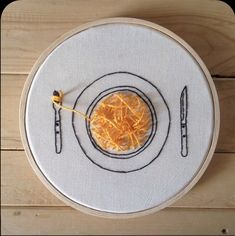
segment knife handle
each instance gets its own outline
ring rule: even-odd
[[[187,138],[188,140],[187,133],[187,125],[185,124],[181,124],[181,155],[182,157],[186,157],[188,154],[188,142]]]
[[[54,125],[55,141],[55,152],[58,154],[60,154],[62,150],[62,141],[61,124],[61,113],[60,115],[61,108],[54,107],[56,106],[53,103],[54,112],[55,110]]]

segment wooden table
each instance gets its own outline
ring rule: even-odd
[[[232,9],[221,1],[193,0],[90,0],[86,1],[80,0],[74,1],[62,0],[21,0],[8,5],[3,13],[2,22],[2,84],[1,88],[2,104],[1,120],[2,124],[1,147],[2,158],[1,171],[2,234],[169,234],[235,234],[235,18]],[[77,211],[65,205],[50,193],[38,179],[27,161],[21,142],[18,124],[19,101],[23,85],[32,66],[40,54],[56,39],[64,33],[83,23],[101,18],[123,16],[145,19],[156,23],[168,28],[180,36],[192,46],[205,62],[214,80],[218,92],[221,109],[221,128],[217,148],[211,163],[202,178],[189,193],[170,207],[154,214],[143,217],[125,220],[118,220],[99,218],[87,215]]]

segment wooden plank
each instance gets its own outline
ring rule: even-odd
[[[2,158],[1,174],[2,180],[2,190],[1,201],[3,205],[19,205],[26,206],[24,205],[37,206],[63,206],[65,205],[46,189],[36,176],[29,164],[23,151],[2,151]],[[191,191],[173,205],[175,207],[222,208],[235,208],[235,184],[234,180],[235,164],[235,154],[215,154],[210,165],[203,176]]]
[[[214,80],[215,84],[218,94],[220,106],[220,116],[221,120],[220,127],[220,132],[218,141],[216,149],[216,152],[235,152],[235,84],[233,79],[228,80],[230,79],[225,80],[221,79],[216,79],[218,80]]]
[[[2,85],[1,89],[2,99],[2,114],[2,133],[1,137],[2,143],[2,149],[23,149],[20,137],[19,128],[19,120],[18,116],[19,112],[19,105],[20,97],[23,86],[26,79],[26,75],[2,75]],[[235,119],[235,79],[214,79],[215,84],[218,92],[220,104],[221,114],[221,119],[220,134],[216,152],[235,152],[235,127],[234,123]]]
[[[3,151],[1,159],[1,188],[2,192],[1,197],[1,204],[4,205],[65,205],[61,201],[54,196],[42,183],[37,177],[30,165],[25,155],[24,151]]]
[[[193,235],[221,235],[226,234],[231,235],[235,234],[235,209],[176,209],[172,208],[163,210],[154,214],[142,217],[130,219],[108,219],[86,215],[80,212],[67,207],[54,207],[46,208],[42,207],[38,208],[20,207],[4,207],[2,210],[2,234],[11,235],[36,235],[40,234],[45,235],[74,235],[72,234],[81,235],[113,235],[111,234],[120,235]]]
[[[2,73],[28,73],[38,57],[51,43],[61,35],[83,23],[106,17],[118,17],[122,16],[139,18],[149,20],[159,24],[171,30],[180,36],[192,46],[205,62],[211,73],[211,74],[229,76],[235,75],[235,18],[232,10],[225,2],[217,1],[191,0],[193,1],[180,0],[176,1],[172,0],[148,0],[144,1],[140,0],[121,0],[117,1],[113,0],[68,1],[62,0],[57,1],[51,0],[43,1],[43,4],[38,0],[33,1],[25,0],[13,2],[4,10],[2,20]]]
[[[1,112],[1,149],[23,149],[20,136],[19,125],[19,108],[20,98],[25,80],[26,80],[26,75],[1,75]]]

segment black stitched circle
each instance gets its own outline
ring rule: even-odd
[[[105,167],[96,162],[88,155],[86,150],[85,149],[81,144],[78,134],[77,135],[74,122],[75,116],[73,112],[72,117],[72,125],[76,139],[77,139],[78,143],[86,157],[94,164],[102,169],[113,172],[120,173],[129,173],[140,170],[146,167],[156,160],[156,159],[161,153],[166,143],[166,141],[169,135],[171,121],[171,117],[169,108],[167,103],[163,96],[157,87],[152,83],[146,79],[140,76],[130,72],[120,71],[116,72],[114,72],[106,74],[98,78],[91,83],[83,89],[83,90],[78,96],[74,104],[73,109],[75,109],[78,101],[80,97],[81,97],[85,90],[92,86],[94,83],[107,76],[113,75],[116,74],[128,74],[136,77],[143,80],[148,83],[158,92],[167,108],[169,118],[169,122],[166,136],[163,144],[160,149],[160,150],[156,156],[150,161],[146,164],[138,168],[131,170],[127,171],[119,170],[115,170],[108,168]],[[122,160],[126,160],[128,158],[126,158]],[[139,90],[136,88],[135,88],[135,89]],[[118,158],[119,160],[121,159],[119,158]]]
[[[105,90],[100,93],[92,102],[89,106],[86,112],[86,115],[90,118],[94,110],[94,109],[99,102],[101,100],[105,97],[115,92],[122,91],[129,91],[134,93],[143,100],[148,107],[149,110],[151,115],[151,120],[152,124],[151,128],[151,132],[148,138],[141,147],[134,151],[129,153],[123,153],[121,154],[109,152],[110,151],[105,150],[98,145],[95,140],[90,129],[90,125],[88,121],[86,119],[86,128],[88,135],[89,138],[93,146],[96,150],[98,150],[103,154],[111,158],[119,159],[123,160],[131,158],[137,155],[146,149],[149,145],[153,139],[156,133],[157,127],[157,117],[156,112],[153,106],[151,101],[143,92],[136,88],[131,86],[117,86]],[[114,90],[110,92],[107,92],[111,90]],[[137,90],[139,93],[135,91],[133,90]],[[125,157],[126,158],[121,158],[121,157]]]

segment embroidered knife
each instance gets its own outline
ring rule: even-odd
[[[62,142],[61,125],[61,116],[60,111],[61,113],[61,108],[57,106],[53,103],[54,115],[54,125],[55,141],[55,151],[57,154],[61,153],[62,149]],[[54,91],[53,94],[53,96],[59,96],[59,95],[58,91]]]
[[[188,138],[187,125],[188,107],[188,94],[187,87],[186,85],[182,91],[180,98],[180,116],[181,134],[181,155],[182,157],[186,157],[188,154]]]

